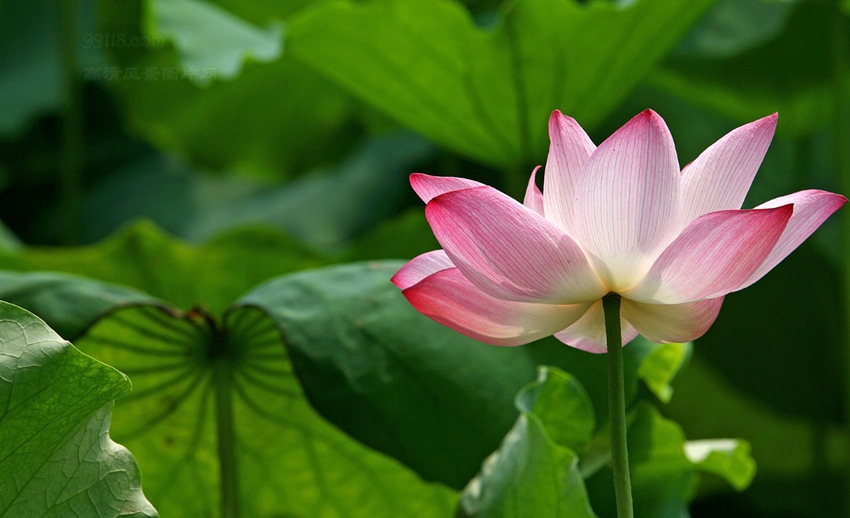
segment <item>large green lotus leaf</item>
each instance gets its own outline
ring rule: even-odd
[[[274,279],[254,289],[239,302],[263,308],[274,317],[282,331],[305,392],[321,414],[364,443],[398,458],[429,480],[438,480],[460,489],[479,469],[481,460],[494,451],[517,418],[512,401],[519,388],[534,380],[537,364],[555,364],[576,374],[588,391],[599,416],[607,415],[605,355],[595,355],[573,349],[553,339],[518,348],[500,348],[477,342],[436,323],[414,310],[389,279],[404,264],[395,260],[345,265],[300,273]],[[659,345],[637,340],[626,347],[628,398],[633,398],[637,390],[639,365]],[[655,369],[647,375],[670,379],[663,369]]]
[[[304,65],[284,55],[268,62],[244,61],[245,56],[275,57],[283,36],[276,25],[289,14],[289,7],[280,4],[264,3],[262,20],[257,2],[229,2],[225,8],[203,0],[99,0],[101,31],[107,34],[125,34],[127,39],[150,38],[142,41],[162,42],[162,32],[170,36],[165,45],[115,46],[109,49],[119,76],[104,75],[101,80],[116,96],[130,129],[161,149],[173,152],[213,170],[236,170],[270,178],[288,177],[319,166],[331,164],[350,148],[354,136],[350,124],[356,108],[344,93]],[[196,23],[199,16],[216,18],[216,29]],[[237,10],[244,4],[252,19],[246,21]],[[146,69],[157,75],[153,80],[143,80]],[[205,70],[218,80],[200,80]]]
[[[687,442],[680,426],[674,422],[664,418],[654,406],[646,402],[640,402],[629,416],[628,441],[630,469],[636,518],[680,518],[688,515],[688,506],[693,499],[700,480],[700,473],[710,473],[721,477],[738,490],[746,488],[755,476],[755,463],[750,454],[749,444],[740,440],[718,440]],[[616,516],[611,470],[607,468],[601,470],[588,479],[588,489],[595,510],[602,516]]]
[[[338,518],[415,516],[439,518],[449,516],[454,506],[455,493],[439,484],[426,484],[405,467],[351,439],[319,416],[304,396],[275,322],[257,308],[235,307],[218,320],[203,310],[182,312],[163,306],[143,306],[121,309],[100,320],[78,341],[82,349],[128,373],[134,385],[134,392],[115,403],[114,435],[134,450],[147,479],[146,492],[164,516],[239,516],[254,517],[301,516]]]
[[[380,0],[357,2],[336,0],[302,12],[290,19],[287,53],[337,81],[353,93],[408,127],[449,148],[485,163],[509,170],[539,163],[545,157],[548,144],[546,120],[556,107],[578,119],[585,127],[593,127],[606,116],[712,4],[713,0],[670,3],[641,0],[624,7],[598,1],[585,4],[565,0],[507,1],[495,28],[476,27],[468,11],[459,2],[446,0]]]
[[[409,305],[389,279],[403,263],[402,262],[359,263],[285,276],[255,288],[238,303],[261,307],[274,317],[283,333],[294,364],[309,399],[323,415],[361,441],[412,466],[427,480],[440,480],[460,489],[476,472],[482,459],[494,450],[517,417],[511,401],[519,388],[534,379],[536,364],[523,349],[497,348],[471,340],[422,316]]]
[[[155,517],[157,513],[142,493],[138,466],[128,450],[109,439],[111,400],[130,391],[130,384],[126,377],[114,369],[81,353],[58,335],[36,316],[14,305],[0,301],[0,438],[0,515],[10,517],[57,517],[82,516],[95,518],[120,517]]]
[[[0,268],[11,270],[49,270],[82,275],[110,283],[116,283],[136,288],[180,308],[188,308],[200,303],[214,311],[222,311],[240,295],[263,280],[289,272],[319,265],[324,262],[291,239],[276,231],[260,228],[246,228],[221,235],[198,247],[190,246],[165,234],[152,224],[140,221],[97,245],[66,249],[40,248],[27,248],[18,252],[0,253]]]
[[[795,136],[810,134],[828,125],[834,111],[833,28],[834,23],[850,24],[829,4],[810,2],[800,2],[791,15],[785,28],[779,36],[739,55],[728,57],[677,56],[672,58],[650,76],[651,82],[678,95],[719,112],[737,121],[748,122],[776,111],[780,113],[778,132]],[[764,20],[752,19],[753,24],[762,24]]]
[[[412,134],[404,133],[367,139],[347,160],[332,168],[317,171],[282,185],[274,185],[242,177],[203,174],[182,163],[160,157],[143,161],[107,178],[88,193],[84,210],[84,232],[87,239],[100,239],[127,221],[145,215],[151,218],[169,232],[194,242],[202,241],[233,226],[262,223],[284,229],[300,241],[315,248],[336,250],[398,212],[407,195],[413,195],[406,178],[415,164],[427,157],[433,148],[426,140]]]
[[[0,299],[23,307],[42,316],[47,323],[62,336],[74,339],[78,336],[101,315],[121,306],[156,302],[153,298],[136,290],[122,286],[104,283],[81,277],[50,272],[20,272],[0,271]]]
[[[594,417],[592,405],[577,380],[557,368],[541,367],[536,381],[523,388],[517,396],[516,405],[521,415],[496,452],[485,461],[479,475],[471,481],[461,497],[458,516],[465,518],[533,518],[547,516],[596,517],[590,507],[578,463],[578,451],[584,450],[590,440],[594,430]]]

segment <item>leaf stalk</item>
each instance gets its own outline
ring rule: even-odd
[[[240,514],[238,473],[232,395],[233,369],[232,360],[226,355],[220,355],[213,359],[212,379],[215,398],[215,414],[218,443],[217,447],[220,470],[221,496],[221,518],[238,518]],[[213,335],[214,347],[225,349],[227,337],[225,331],[219,327],[213,327]]]

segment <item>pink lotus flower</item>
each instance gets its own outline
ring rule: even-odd
[[[672,138],[663,119],[652,110],[641,112],[596,148],[577,122],[555,110],[548,123],[551,141],[542,194],[535,184],[536,167],[531,176],[523,205],[489,186],[468,179],[412,174],[412,187],[426,203],[426,216],[442,248],[410,260],[392,279],[416,309],[438,322],[475,339],[495,345],[516,346],[550,335],[574,347],[597,353],[607,350],[601,298],[609,293],[620,294],[623,344],[640,334],[655,342],[687,342],[704,334],[716,318],[725,295],[753,284],[781,261],[847,201],[845,197],[820,190],[808,190],[777,198],[748,211],[740,208],[774,133],[778,115],[774,114],[736,129],[716,142],[680,172]]]

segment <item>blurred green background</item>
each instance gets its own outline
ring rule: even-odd
[[[850,1],[693,0],[689,1],[460,0],[100,0],[3,0],[0,6],[0,211],[3,247],[11,251],[45,246],[78,247],[99,242],[141,217],[187,243],[200,244],[237,227],[263,225],[289,236],[324,261],[390,258],[406,259],[437,247],[406,177],[414,171],[474,178],[520,197],[532,167],[546,162],[548,113],[557,108],[576,118],[598,143],[637,112],[651,107],[668,121],[683,165],[732,128],[778,110],[778,132],[744,207],[808,187],[850,194]],[[738,494],[723,484],[704,484],[692,510],[693,517],[834,517],[850,515],[850,344],[848,292],[850,228],[845,208],[761,282],[728,298],[714,327],[696,343],[688,366],[674,384],[675,396],[662,412],[681,424],[689,438],[739,437],[751,441],[759,472],[751,488]]]

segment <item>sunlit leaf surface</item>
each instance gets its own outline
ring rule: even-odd
[[[222,321],[199,309],[184,313],[157,305],[121,309],[98,322],[79,342],[84,350],[126,372],[134,382],[134,392],[117,401],[114,434],[135,451],[146,477],[148,495],[164,515],[219,516],[220,508],[238,509],[242,516],[273,517],[285,512],[301,516],[372,517],[409,515],[446,517],[453,506],[453,493],[440,485],[426,485],[401,465],[356,443],[318,416],[306,402],[275,323],[258,309],[244,307],[231,310]],[[185,499],[188,489],[204,498]]]
[[[0,301],[0,517],[83,517],[100,518],[127,517],[142,518],[159,516],[142,493],[138,467],[128,450],[112,441],[109,434],[112,400],[129,391],[130,385],[126,377],[112,368],[82,354],[35,316],[16,306]]]
[[[612,110],[691,25],[714,1],[703,0],[673,4],[641,0],[621,8],[606,2],[581,3],[557,0],[507,2],[494,27],[477,27],[463,6],[452,0],[377,0],[370,2],[332,1],[292,18],[288,40],[288,53],[323,73],[400,122],[448,148],[488,164],[507,169],[534,165],[545,157],[548,144],[546,120],[555,107],[576,118],[585,127],[592,127]]]

